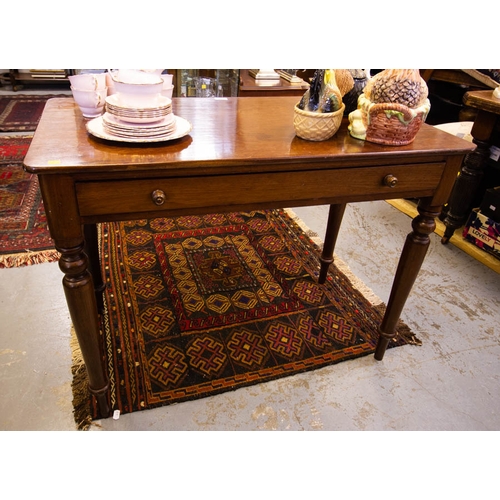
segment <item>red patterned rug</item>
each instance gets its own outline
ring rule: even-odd
[[[0,137],[0,268],[21,266],[57,260],[58,256],[49,233],[44,209],[39,188],[37,176],[23,171],[22,163],[32,138],[31,136],[9,137]]]
[[[318,285],[319,248],[286,211],[278,210],[145,220],[100,225],[102,272],[106,284],[103,320],[103,341],[111,392],[111,407],[123,414],[204,397],[326,366],[374,352],[384,305],[368,299],[361,283],[333,264],[325,285]],[[93,420],[100,417],[94,401],[88,394],[85,369],[77,350],[73,365],[75,419],[80,429],[87,429]],[[401,323],[398,338],[389,347],[418,342],[406,326]]]
[[[17,95],[0,96],[0,132],[35,131],[46,103],[48,99],[55,97],[67,97],[67,94],[57,95],[25,95],[21,94]]]

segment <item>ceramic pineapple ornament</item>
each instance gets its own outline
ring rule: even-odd
[[[351,135],[356,138],[387,145],[404,145],[412,142],[430,110],[430,103],[428,99],[428,89],[426,83],[421,77],[418,69],[386,69],[379,73],[369,80],[358,100],[358,109],[349,114],[349,130]]]
[[[427,86],[420,75],[419,70],[413,69],[388,69],[374,76],[367,84],[364,90],[365,95],[374,103],[396,103],[403,104],[413,109],[419,107],[427,98],[428,93]]]

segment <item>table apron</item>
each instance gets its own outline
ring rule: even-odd
[[[337,203],[408,197],[431,196],[439,184],[446,163],[426,163],[409,165],[322,170],[313,170],[190,177],[164,177],[124,180],[96,180],[76,181],[75,185],[80,215],[84,217],[125,214],[152,213],[158,211],[186,213],[192,210],[209,212],[214,209],[227,211],[241,210],[243,206],[268,207],[299,206],[307,202],[312,204]],[[392,188],[385,184],[388,175],[396,178],[396,183]],[[154,192],[162,194],[162,201],[154,196]]]

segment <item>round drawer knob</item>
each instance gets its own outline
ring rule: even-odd
[[[164,191],[157,189],[152,192],[151,196],[153,201],[156,205],[160,205],[164,204],[166,200],[166,196],[164,192]]]
[[[391,174],[387,175],[386,175],[383,180],[384,185],[388,187],[393,188],[397,185],[398,181],[397,177]]]

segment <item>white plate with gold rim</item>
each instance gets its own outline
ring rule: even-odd
[[[168,141],[181,138],[189,134],[192,129],[192,124],[184,118],[175,115],[175,128],[169,133],[161,136],[149,137],[122,137],[110,134],[104,130],[102,116],[89,120],[86,124],[87,131],[92,135],[99,138],[112,141],[136,143],[144,143]]]
[[[172,111],[172,100],[163,96],[158,96],[157,101],[157,106],[146,107],[142,108],[126,107],[121,104],[116,94],[106,97],[106,111],[124,121],[131,123],[151,123],[160,119],[165,116],[169,115]]]
[[[117,94],[113,94],[106,97],[106,103],[112,106],[125,112],[135,112],[139,113],[144,112],[158,111],[159,110],[168,109],[172,104],[172,100],[164,96],[159,95],[155,98],[156,102],[150,105],[142,107],[134,107],[128,106],[120,102],[119,95]]]
[[[112,131],[114,130],[127,133],[131,135],[136,134],[139,136],[147,135],[153,132],[163,132],[167,133],[171,128],[175,126],[175,115],[170,114],[151,123],[131,123],[124,121],[120,118],[107,112],[102,115],[104,128]]]
[[[149,124],[161,121],[167,116],[168,116],[172,113],[170,112],[159,115],[155,115],[138,117],[124,115],[116,113],[111,109],[107,106],[107,113],[112,115],[121,121],[130,124],[138,124],[136,125],[145,124]]]

